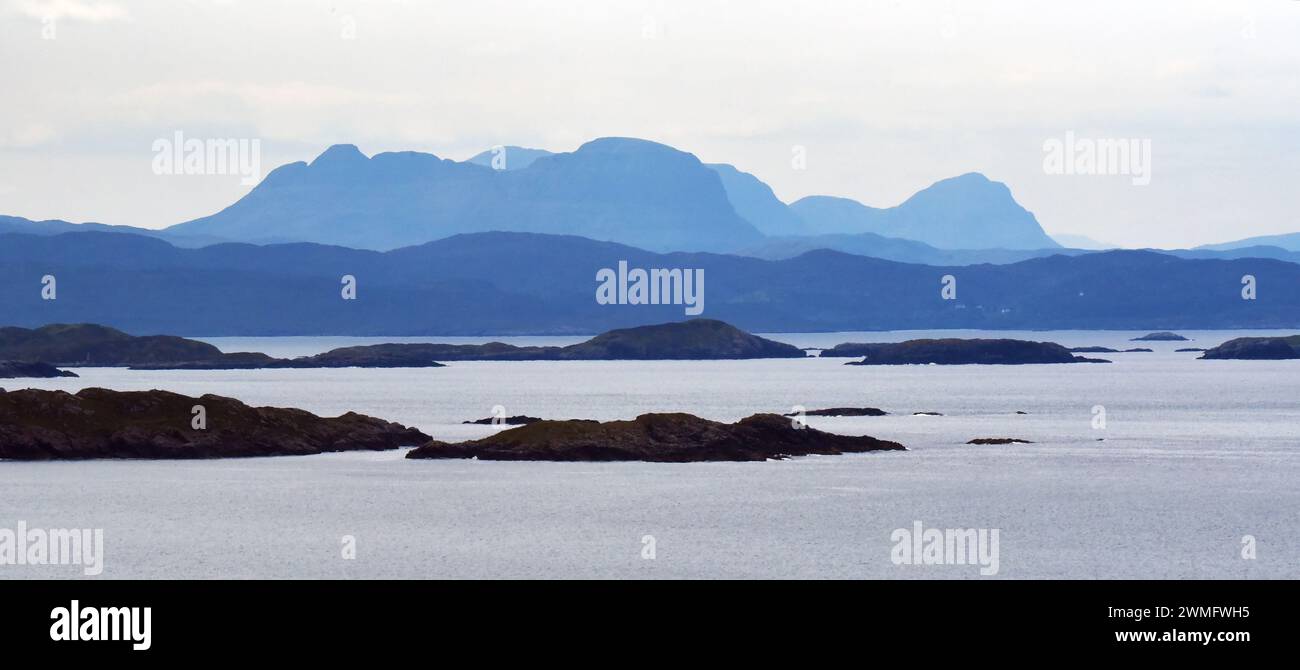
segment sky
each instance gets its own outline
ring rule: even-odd
[[[785,202],[816,194],[850,197],[874,206],[892,206],[937,180],[975,170],[1004,183],[1048,232],[1078,234],[1119,246],[1174,248],[1300,230],[1300,0],[1035,1],[889,0],[771,2],[748,0],[459,1],[0,0],[0,214],[158,228],[217,212],[249,191],[240,175],[157,174],[155,140],[176,137],[257,140],[263,174],[281,163],[311,159],[333,143],[355,143],[366,153],[413,149],[459,160],[504,143],[566,152],[600,136],[634,136],[670,144],[709,162],[728,162],[765,180]],[[1141,178],[1112,164],[1100,170],[1072,151],[1068,170],[1047,166],[1048,147],[1066,145],[1067,139],[1120,141],[1148,159]]]

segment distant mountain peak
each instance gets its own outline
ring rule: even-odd
[[[905,203],[916,199],[940,194],[944,195],[959,194],[969,197],[978,197],[984,199],[1005,198],[1013,201],[1009,187],[1004,183],[992,180],[978,172],[969,172],[958,176],[942,179],[919,191],[909,198]]]
[[[609,136],[594,139],[582,144],[577,151],[612,151],[633,149],[646,150],[662,150],[677,153],[687,153],[665,144],[654,141],[639,138],[616,136]]]
[[[935,184],[950,183],[1001,183],[999,182],[994,182],[982,173],[977,171],[973,171],[939,181]]]
[[[361,152],[355,144],[336,144],[329,147],[310,163],[311,167],[352,164],[369,160],[367,156]]]
[[[876,209],[850,199],[811,195],[792,204],[791,208],[807,222],[811,231],[842,234],[867,233],[919,241],[941,249],[1040,249],[1060,246],[1042,230],[1035,217],[1016,202],[1009,187],[978,172],[969,172],[958,176],[940,180],[921,190],[896,207]]]

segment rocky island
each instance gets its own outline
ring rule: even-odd
[[[797,347],[752,335],[723,322],[709,319],[695,319],[687,321],[613,330],[578,344],[561,347],[516,346],[498,342],[475,345],[428,343],[382,344],[338,348],[321,354],[290,359],[276,358],[257,352],[224,353],[211,344],[174,336],[133,336],[105,326],[90,324],[57,324],[36,329],[0,328],[0,358],[67,366],[128,367],[141,370],[202,369],[325,368],[350,367],[386,368],[401,367],[443,367],[442,361],[609,360],[704,360],[778,358],[803,358],[807,355]]]
[[[1166,331],[1150,333],[1139,337],[1133,338],[1129,341],[1188,341],[1188,338],[1172,332]]]
[[[302,410],[249,406],[232,398],[210,395],[195,398],[165,391],[123,392],[90,387],[72,395],[62,391],[26,390],[0,392],[0,459],[35,460],[120,458],[141,459],[185,459],[316,454],[352,450],[384,450],[426,443],[432,438],[415,429],[351,412],[335,418],[323,418]]]
[[[165,367],[204,362],[231,368],[262,367],[278,359],[259,353],[224,353],[211,344],[180,337],[163,335],[134,336],[110,327],[94,324],[54,324],[34,329],[11,327],[0,328],[0,359],[30,362],[42,362],[61,367]]]
[[[1205,351],[1198,359],[1288,360],[1300,358],[1300,335],[1285,337],[1245,337],[1233,339]]]
[[[562,347],[522,347],[496,342],[478,345],[426,344],[390,344],[349,347],[291,361],[291,367],[317,367],[347,364],[365,366],[372,360],[401,361],[417,365],[427,361],[620,360],[703,360],[781,358],[804,358],[808,355],[799,348],[753,335],[721,321],[709,319],[694,319],[686,321],[613,330],[581,343]]]
[[[719,423],[683,413],[644,414],[633,420],[604,422],[578,421],[543,421],[503,431],[479,440],[457,443],[432,441],[407,453],[407,459],[465,459],[529,461],[641,461],[654,462],[759,461],[814,454],[833,455],[864,452],[905,450],[904,445],[867,436],[844,436],[796,426],[790,419],[773,414],[754,415],[732,424]]]
[[[878,408],[868,407],[859,408],[851,407],[840,407],[838,408],[828,408],[824,409],[808,410],[801,413],[789,413],[784,416],[792,417],[801,415],[806,416],[846,416],[851,417],[874,416],[884,416],[889,413]]]
[[[45,378],[78,377],[75,373],[59,369],[51,365],[41,362],[28,362],[0,360],[0,379],[27,378]]]
[[[1110,361],[1075,356],[1067,348],[1055,343],[1005,339],[948,339],[918,339],[895,343],[843,343],[823,352],[821,357],[862,357],[864,360],[846,363],[850,365],[886,365],[931,364],[953,365],[970,364],[995,364],[999,365],[1102,362]]]

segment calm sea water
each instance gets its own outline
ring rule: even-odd
[[[872,418],[809,418],[817,429],[902,441],[911,451],[738,464],[582,464],[407,461],[397,452],[193,462],[0,463],[0,527],[103,528],[106,578],[257,577],[692,577],[977,578],[977,566],[893,564],[891,533],[919,521],[927,528],[999,529],[999,577],[1222,578],[1300,577],[1300,361],[1201,361],[1174,348],[1211,345],[1250,332],[1186,332],[1193,342],[1128,343],[1133,332],[981,332],[770,335],[800,346],[941,336],[1022,337],[1078,346],[1150,347],[1155,353],[1109,354],[1112,365],[853,367],[838,359],[677,362],[467,362],[436,369],[361,370],[161,371],[79,368],[80,379],[5,381],[3,387],[165,389],[192,395],[217,392],[258,405],[294,406],[330,416],[353,410],[412,425],[445,441],[485,436],[495,428],[460,424],[503,406],[509,414],[609,420],[660,411],[684,411],[727,422],[758,412],[788,412],[793,407],[876,406],[892,415]],[[221,349],[299,355],[390,338],[214,338]],[[73,566],[0,566],[0,577],[80,578]],[[1034,445],[967,446],[975,437],[1019,437]],[[495,338],[517,343],[571,343],[585,338]],[[340,557],[344,535],[355,538],[356,560]],[[1257,559],[1241,558],[1243,536],[1254,537]],[[655,559],[642,558],[645,536],[653,536]],[[1097,406],[1105,409],[1106,427],[1093,427]]]

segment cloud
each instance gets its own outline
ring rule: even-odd
[[[58,21],[66,20],[96,23],[126,19],[128,15],[125,9],[113,2],[98,2],[90,0],[14,0],[10,4],[13,10],[30,18],[39,20],[50,19]]]

